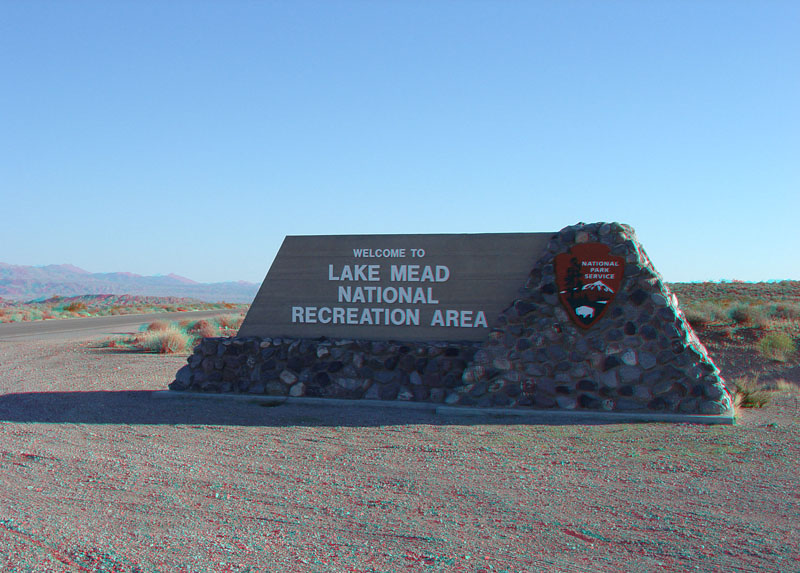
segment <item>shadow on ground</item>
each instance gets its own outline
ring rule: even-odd
[[[420,410],[390,407],[367,408],[362,406],[347,407],[340,405],[284,404],[260,400],[255,397],[251,400],[202,399],[187,397],[163,397],[152,391],[88,391],[84,392],[46,392],[5,394],[0,396],[0,421],[9,422],[34,423],[163,425],[276,426],[348,426],[369,427],[416,424],[439,425],[597,425],[607,425],[613,422],[586,419],[577,414],[575,418],[533,421],[522,418],[491,415],[484,417],[443,415],[430,410]]]

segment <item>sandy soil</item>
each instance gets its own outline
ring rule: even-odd
[[[800,571],[800,471],[800,403],[786,394],[765,409],[744,411],[737,426],[666,424],[604,425],[527,425],[505,420],[450,419],[424,412],[291,406],[263,407],[251,403],[152,398],[153,390],[163,390],[186,358],[123,353],[91,348],[87,342],[0,342],[0,571],[792,571]]]

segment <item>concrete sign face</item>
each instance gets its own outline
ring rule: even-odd
[[[290,236],[286,237],[239,331],[239,336],[314,338],[318,337],[379,340],[454,341],[484,340],[501,312],[515,300],[535,262],[542,254],[553,233],[516,233],[510,234],[311,236]]]

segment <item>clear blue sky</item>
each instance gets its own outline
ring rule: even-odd
[[[35,1],[0,1],[0,261],[15,264],[71,263],[93,272],[129,271],[147,275],[174,272],[199,281],[262,280],[285,234],[552,232],[579,221],[619,221],[633,225],[652,260],[667,281],[800,279],[800,2],[792,1],[345,1],[335,2]]]

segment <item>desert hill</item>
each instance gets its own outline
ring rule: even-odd
[[[71,265],[24,266],[0,263],[0,297],[15,300],[47,299],[55,295],[68,296],[91,294],[123,294],[149,296],[191,298],[211,302],[222,301],[247,304],[253,300],[259,285],[242,281],[234,282],[200,283],[175,274],[151,276],[144,276],[127,272],[93,273]]]

